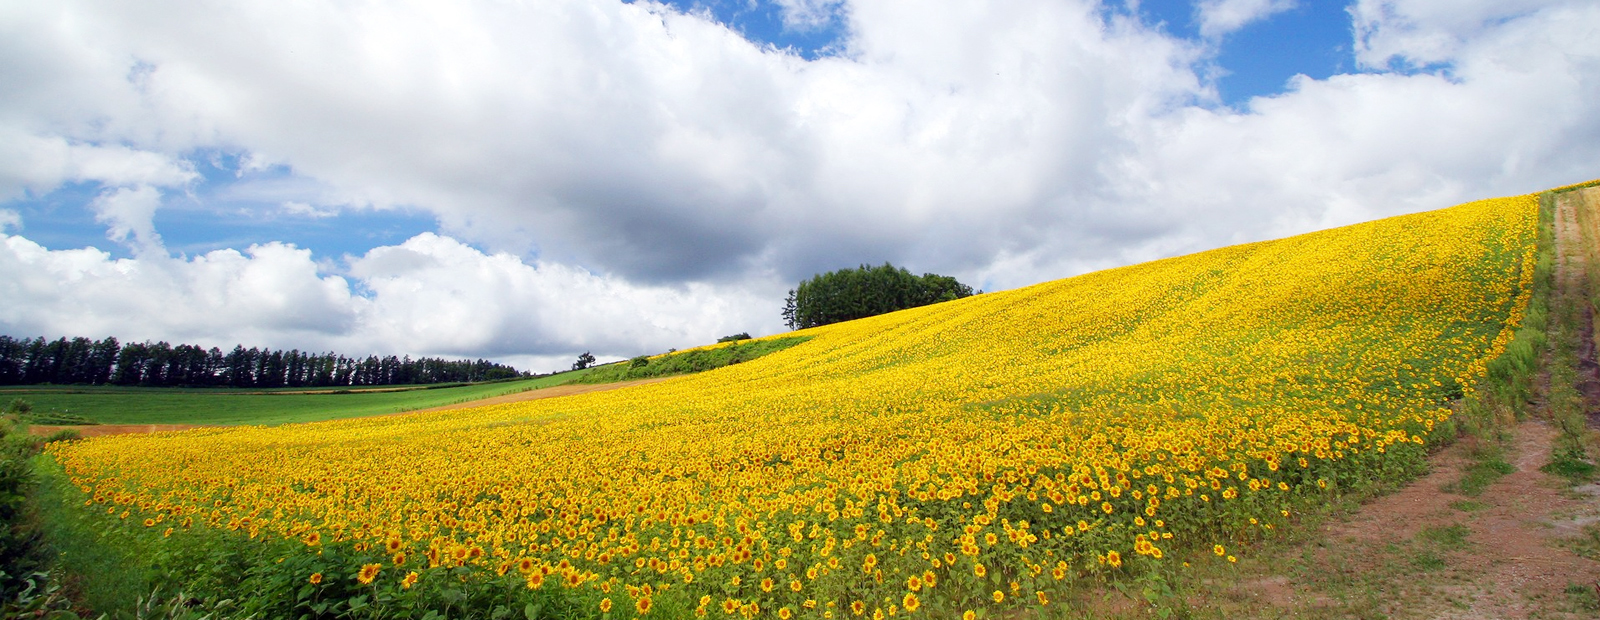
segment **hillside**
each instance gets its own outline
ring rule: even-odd
[[[799,332],[810,340],[754,361],[630,389],[469,410],[283,426],[105,438],[51,447],[64,472],[114,532],[134,548],[232,548],[232,540],[261,538],[239,590],[258,592],[270,615],[383,601],[382,615],[408,618],[451,601],[521,609],[524,603],[578,617],[743,613],[744,617],[879,617],[910,612],[947,617],[1045,605],[1110,576],[1148,574],[1179,549],[1230,562],[1235,547],[1290,519],[1299,508],[1374,480],[1415,476],[1436,428],[1451,426],[1448,401],[1471,394],[1511,339],[1533,292],[1538,199],[1523,195],[1277,240],[1225,248]],[[170,580],[207,582],[227,577],[173,573]]]

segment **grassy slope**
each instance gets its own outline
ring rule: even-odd
[[[753,360],[805,342],[809,337],[778,336],[758,339],[722,343],[640,359],[623,361],[598,367],[588,374],[574,380],[579,383],[604,383],[697,373]]]
[[[186,424],[219,425],[257,424],[272,425],[378,415],[428,408],[560,385],[581,378],[586,370],[525,380],[399,391],[376,389],[358,389],[345,393],[306,394],[280,393],[269,390],[141,388],[90,386],[31,386],[0,389],[0,404],[19,398],[32,403],[37,413],[64,413],[84,417],[103,424]]]

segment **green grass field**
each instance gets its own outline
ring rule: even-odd
[[[358,387],[341,389],[319,388],[236,389],[220,388],[151,388],[107,386],[43,385],[0,387],[0,407],[20,398],[33,406],[33,425],[76,424],[85,419],[101,424],[274,425],[397,413],[467,402],[572,383],[598,384],[700,372],[754,359],[790,347],[808,338],[782,338],[724,345],[660,355],[646,367],[635,367],[624,361],[532,379],[475,384]]]
[[[586,370],[516,381],[446,386],[384,386],[380,388],[357,388],[337,393],[306,393],[302,390],[137,388],[101,386],[23,386],[0,388],[0,406],[19,398],[31,403],[39,424],[49,423],[48,418],[55,414],[85,418],[101,424],[132,424],[273,425],[395,413],[460,403],[559,385],[579,380],[590,371]]]

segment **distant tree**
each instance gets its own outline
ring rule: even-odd
[[[748,340],[752,338],[749,333],[745,332],[737,334],[722,337],[717,339],[717,343],[736,342],[734,341]]]
[[[515,368],[485,360],[448,360],[437,358],[395,357],[356,359],[337,354],[236,347],[229,353],[196,345],[150,342],[122,344],[114,337],[95,342],[86,338],[61,338],[53,342],[43,338],[14,338],[0,334],[0,385],[49,383],[102,385],[109,384],[160,387],[236,387],[243,388],[415,384],[488,381],[526,376]]]
[[[796,328],[798,324],[798,316],[797,293],[796,289],[790,289],[787,294],[782,312],[782,316],[786,325],[792,329]]]
[[[590,352],[587,351],[579,356],[572,366],[572,370],[580,370],[585,369],[595,363],[596,359]]]
[[[902,268],[886,263],[876,267],[862,265],[856,269],[844,269],[814,276],[788,292],[783,312],[785,323],[792,329],[801,329],[861,318],[971,296],[974,290],[951,277],[928,273],[919,277]]]

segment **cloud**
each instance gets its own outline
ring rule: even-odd
[[[1265,19],[1275,14],[1292,9],[1297,5],[1296,0],[1199,0],[1195,7],[1201,36],[1210,39],[1220,38],[1251,23]]]
[[[839,12],[845,4],[845,0],[775,0],[781,8],[781,13],[785,28],[804,31],[817,29],[833,23],[838,17]]]
[[[1366,71],[1323,79],[1296,78],[1288,91],[1233,110],[1215,106],[1208,43],[1178,40],[1118,9],[1086,0],[1016,2],[869,0],[785,3],[786,15],[831,14],[843,33],[834,54],[811,60],[756,44],[708,18],[648,2],[423,2],[281,5],[43,0],[0,4],[0,192],[10,198],[76,179],[99,180],[107,189],[92,206],[117,238],[160,243],[146,215],[194,179],[194,153],[238,152],[251,172],[216,192],[314,213],[349,207],[427,211],[441,222],[437,233],[370,251],[342,266],[263,249],[178,260],[140,254],[126,263],[53,249],[33,265],[90,263],[106,287],[127,270],[170,274],[153,291],[184,303],[199,296],[195,265],[262,266],[294,277],[262,281],[319,302],[330,323],[255,328],[264,342],[324,342],[391,351],[564,355],[584,350],[623,355],[700,342],[729,332],[774,329],[781,292],[814,272],[888,260],[995,290],[1132,262],[1588,179],[1600,168],[1600,7],[1585,1],[1364,0],[1351,7],[1354,53]],[[44,291],[40,307],[65,309],[58,327],[144,324],[144,333],[184,333],[179,325],[107,301],[112,316],[92,317],[87,298]],[[1200,5],[1211,38],[1283,10],[1291,3],[1216,0]],[[16,260],[0,285],[31,280]],[[34,318],[0,323],[6,331],[44,324]],[[275,326],[269,312],[247,320]]]
[[[175,187],[187,184],[199,178],[191,164],[166,154],[131,148],[124,145],[98,145],[75,142],[59,136],[43,137],[26,133],[0,124],[0,199],[20,197],[25,190],[43,194],[64,182],[97,182],[113,186],[150,186]]]
[[[1470,54],[1497,30],[1526,19],[1540,19],[1539,13],[1583,8],[1585,3],[1550,0],[1360,0],[1350,8],[1356,33],[1355,47],[1357,60],[1365,67],[1386,69],[1398,63],[1402,67],[1419,67],[1450,62],[1464,53]]]
[[[777,328],[781,291],[778,295],[724,290],[705,284],[670,287],[636,286],[622,280],[559,264],[544,263],[528,264],[509,254],[486,254],[449,238],[427,232],[397,246],[379,247],[351,263],[349,273],[372,293],[373,308],[363,323],[377,342],[406,342],[411,348],[467,355],[560,354],[582,349],[617,355],[632,355],[709,342],[709,334],[724,335],[748,330],[773,331]]]
[[[71,23],[100,35],[81,66],[61,66],[59,79],[116,104],[93,112],[133,143],[177,153],[219,145],[241,145],[375,207],[406,205],[434,211],[448,233],[498,250],[528,252],[649,283],[735,278],[768,268],[790,279],[857,260],[918,260],[929,270],[971,268],[987,254],[1015,243],[1018,217],[1044,213],[1049,199],[1093,183],[1094,158],[1125,143],[1108,122],[1186,97],[1195,84],[1184,47],[1123,18],[1107,23],[1092,3],[992,5],[968,1],[930,12],[918,3],[866,2],[850,5],[848,55],[810,62],[756,45],[723,26],[650,3],[575,2],[341,5],[285,10],[210,2],[173,12],[151,5],[70,1],[29,5],[15,23],[40,22],[34,32],[59,33]],[[76,38],[41,42],[45,50],[73,50]],[[953,261],[942,258],[957,239],[962,249]],[[130,59],[123,67],[106,67],[107,56]],[[285,195],[281,200],[320,204],[312,199]]]
[[[334,276],[319,276],[308,252],[278,243],[251,247],[244,253],[224,249],[185,260],[147,253],[130,259],[116,259],[97,249],[50,250],[19,236],[0,237],[0,291],[9,299],[29,302],[7,304],[0,311],[0,322],[12,334],[110,336],[128,339],[159,339],[223,346],[239,343],[308,346],[333,339],[348,330],[363,302],[350,294],[344,279]]]
[[[13,210],[7,209],[0,209],[0,233],[5,233],[15,231],[20,231],[22,227],[22,220],[19,213]]]
[[[427,233],[395,246],[378,247],[351,261],[344,273],[329,273],[307,250],[279,243],[252,246],[245,251],[219,250],[191,258],[174,258],[153,252],[122,260],[95,249],[50,250],[19,236],[0,236],[0,296],[28,302],[0,306],[0,322],[9,334],[115,336],[128,340],[161,339],[228,348],[235,344],[337,351],[352,355],[405,353],[454,357],[491,357],[538,370],[562,369],[575,351],[592,350],[613,358],[704,344],[712,334],[777,330],[778,316],[774,295],[725,290],[702,284],[679,287],[644,287],[563,265],[527,264],[508,254],[486,254],[449,238]]]
[[[160,250],[162,246],[161,240],[155,229],[153,220],[156,211],[161,205],[160,191],[148,186],[140,186],[136,188],[124,188],[105,191],[90,204],[96,215],[96,220],[108,225],[108,238],[125,244],[139,252]]]
[[[304,202],[294,201],[286,201],[281,204],[282,210],[287,213],[293,215],[318,219],[330,217],[338,215],[337,209],[320,206],[315,206]]]

